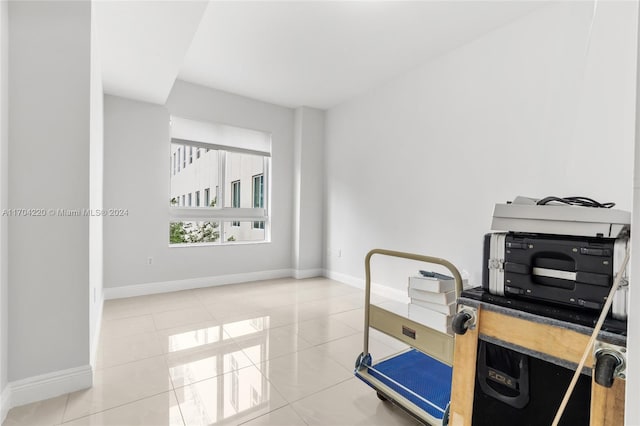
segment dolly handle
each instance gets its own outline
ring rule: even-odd
[[[365,313],[364,336],[364,355],[368,354],[369,328],[369,311],[371,292],[371,269],[370,265],[373,255],[378,254],[386,256],[401,258],[434,264],[441,265],[448,269],[454,277],[455,285],[456,299],[459,298],[463,288],[461,275],[457,268],[450,262],[444,259],[435,257],[422,255],[411,253],[381,249],[374,249],[369,251],[365,258]]]

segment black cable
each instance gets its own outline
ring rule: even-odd
[[[600,208],[611,208],[615,206],[615,203],[611,202],[601,203],[590,198],[586,197],[577,196],[567,197],[562,197],[550,196],[542,199],[537,202],[537,205],[546,205],[554,202],[578,206]]]

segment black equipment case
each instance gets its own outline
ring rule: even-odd
[[[485,234],[482,288],[495,295],[555,303],[584,309],[601,310],[625,255],[629,238],[579,237],[575,236],[520,233],[510,232]],[[619,288],[615,295],[611,310],[613,318],[624,320],[627,316],[627,301],[628,283],[626,270]]]

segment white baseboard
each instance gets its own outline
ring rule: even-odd
[[[104,288],[104,300],[118,299],[123,298],[184,290],[222,285],[283,278],[292,277],[292,269],[276,270],[264,271],[236,274],[180,280],[159,282]]]
[[[402,290],[379,284],[374,282],[371,286],[371,290],[373,294],[392,300],[404,303],[409,303],[409,298],[406,289]],[[324,276],[330,279],[364,290],[365,288],[365,280],[345,274],[325,269],[324,272]]]
[[[91,387],[93,381],[91,365],[62,370],[28,378],[9,383],[10,391],[10,407],[18,406],[50,398]]]
[[[324,276],[324,271],[321,267],[316,269],[310,269],[298,270],[294,269],[293,272],[293,277],[296,279],[304,279],[309,278],[320,277]]]
[[[0,394],[0,424],[2,424],[6,418],[7,414],[10,409],[11,397],[11,387],[8,383],[2,390]]]

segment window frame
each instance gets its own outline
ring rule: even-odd
[[[252,176],[252,203],[254,208],[264,208],[264,173],[260,173]],[[252,225],[252,229],[265,229],[265,221],[253,221]],[[263,204],[256,206],[256,179],[260,179],[259,191],[258,198],[260,200],[259,204]]]
[[[240,208],[241,198],[241,180],[230,181],[231,193],[231,208]],[[240,221],[232,221],[231,224],[232,227],[240,227]]]
[[[191,207],[182,205],[169,205],[169,224],[176,222],[200,222],[204,221],[211,222],[216,222],[222,227],[225,222],[231,221],[239,224],[244,221],[252,222],[260,222],[264,223],[264,228],[251,228],[264,230],[264,239],[259,241],[225,241],[224,235],[220,236],[219,240],[215,242],[173,244],[169,242],[169,247],[193,247],[213,245],[252,244],[271,243],[270,193],[268,184],[271,170],[271,153],[187,140],[171,138],[169,146],[172,144],[181,145],[184,157],[183,170],[186,166],[186,146],[204,149],[206,153],[213,149],[218,151],[218,182],[213,193],[210,188],[210,203],[216,199],[216,207],[204,206]],[[233,194],[226,194],[225,186],[227,154],[231,152],[255,155],[262,157],[263,163],[263,172],[258,175],[263,175],[263,197],[264,207],[258,208],[224,207],[226,198]],[[171,197],[171,172],[169,178],[169,200]]]

